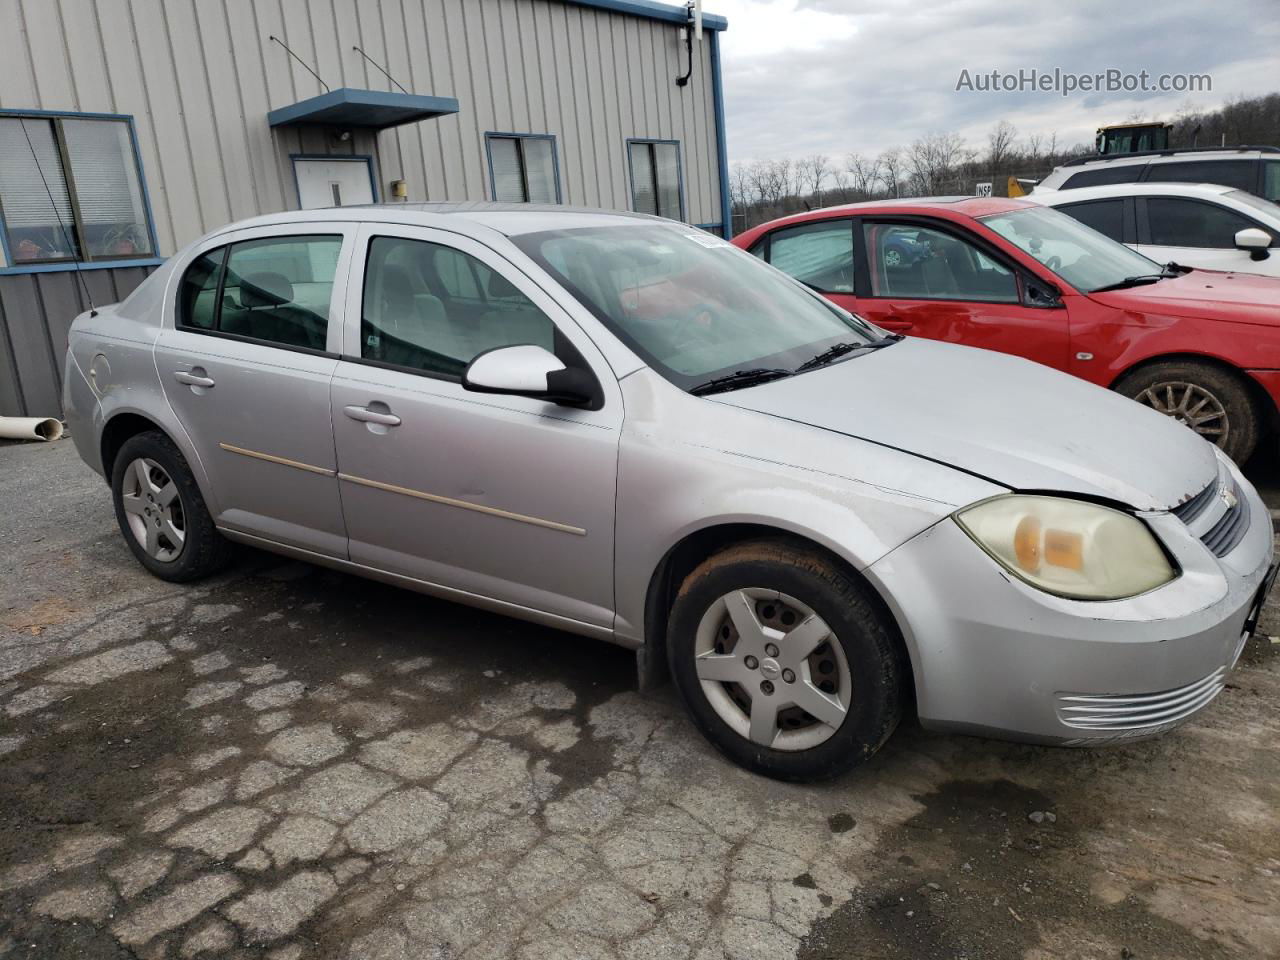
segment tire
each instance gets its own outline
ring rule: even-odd
[[[1175,360],[1152,363],[1122,377],[1113,387],[1117,392],[1179,420],[1218,446],[1237,463],[1243,464],[1253,452],[1260,434],[1260,415],[1247,385],[1237,374],[1204,362]],[[1205,410],[1211,411],[1211,416],[1205,420]],[[1194,411],[1195,417],[1186,416]]]
[[[832,778],[870,759],[893,732],[903,711],[905,658],[896,636],[858,582],[824,558],[783,541],[760,541],[733,546],[704,561],[685,578],[670,612],[667,653],[672,677],[698,729],[728,758],[751,771],[779,780],[810,781]],[[757,697],[763,706],[760,736],[751,740]],[[825,724],[798,706],[820,704]],[[800,656],[819,636],[823,638],[808,656]],[[775,733],[770,738],[767,717],[773,712]],[[750,635],[761,623],[774,632]],[[748,631],[736,629],[745,613]],[[843,714],[830,704],[841,700]],[[813,698],[820,687],[825,699]]]
[[[233,546],[217,531],[185,458],[168,437],[158,431],[148,431],[129,438],[120,448],[112,465],[112,495],[118,523],[126,542],[140,563],[158,578],[173,582],[189,582],[212,574],[223,568],[231,559]]]

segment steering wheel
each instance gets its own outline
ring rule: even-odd
[[[1058,255],[1054,255],[1045,260],[1044,264],[1049,271],[1057,272],[1061,267],[1061,257]]]

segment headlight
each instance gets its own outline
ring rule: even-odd
[[[1141,594],[1173,579],[1178,574],[1146,525],[1136,518],[1116,510],[1083,501],[1044,496],[1007,495],[988,500],[958,512],[955,517],[960,526],[1007,570],[1035,587],[1065,597],[1094,600],[1120,599]]]

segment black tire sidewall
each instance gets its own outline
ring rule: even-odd
[[[1229,422],[1229,433],[1224,452],[1238,463],[1243,463],[1252,454],[1260,434],[1259,412],[1247,386],[1238,376],[1209,364],[1192,361],[1166,361],[1149,365],[1124,376],[1115,386],[1116,391],[1137,401],[1143,392],[1158,383],[1176,381],[1194,384],[1211,393],[1223,406]]]
[[[192,473],[184,457],[168,437],[156,431],[148,431],[129,438],[120,448],[112,465],[111,487],[114,509],[121,532],[132,553],[145,568],[158,577],[175,582],[184,582],[207,575],[224,564],[229,545],[216,530]],[[163,468],[177,487],[186,526],[183,548],[173,561],[162,561],[147,554],[130,527],[123,503],[123,486],[125,474],[131,464],[141,458],[153,460]]]
[[[899,658],[895,654],[891,636],[858,585],[838,571],[818,572],[808,567],[781,565],[774,559],[746,557],[691,574],[672,608],[668,634],[668,659],[674,681],[697,727],[726,757],[753,771],[781,780],[808,781],[832,778],[866,761],[875,753],[896,727],[901,709]],[[842,726],[822,744],[804,751],[783,751],[754,744],[736,732],[719,716],[702,691],[693,657],[698,626],[709,605],[734,590],[753,587],[781,591],[806,604],[832,628],[849,664],[853,688],[849,712]]]

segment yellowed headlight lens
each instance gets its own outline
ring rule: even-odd
[[[1117,510],[1081,501],[1045,496],[1008,495],[986,501],[956,513],[956,521],[982,547],[1013,574],[1039,588],[1058,595],[1091,600],[1121,599],[1143,593],[1173,579],[1178,574],[1146,525],[1137,518]]]

